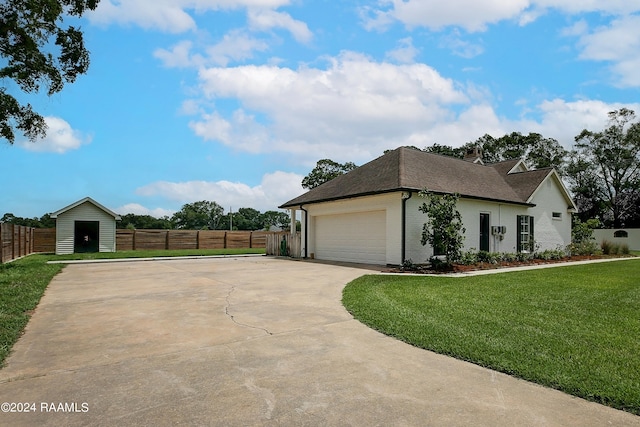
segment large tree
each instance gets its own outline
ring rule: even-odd
[[[86,73],[89,65],[89,51],[85,48],[82,31],[73,26],[63,27],[63,19],[67,16],[81,17],[87,10],[94,10],[100,0],[2,0],[0,4],[0,55],[1,59],[0,78],[3,82],[0,92],[0,136],[13,145],[16,137],[16,130],[22,133],[31,141],[46,135],[46,124],[44,118],[34,110],[30,104],[22,105],[8,90],[6,83],[11,80],[25,93],[38,93],[43,87],[49,96],[61,91],[66,83],[73,83],[79,75]]]
[[[568,153],[556,139],[543,137],[540,133],[531,133],[524,135],[518,132],[512,132],[496,139],[490,135],[486,134],[475,141],[467,143],[462,147],[464,151],[477,147],[481,148],[483,152],[483,161],[489,163],[493,163],[516,158],[522,158],[529,168],[535,169],[539,169],[547,167],[554,167],[559,173],[563,174]]]
[[[568,153],[556,139],[544,137],[537,133],[531,133],[524,135],[518,132],[513,132],[497,138],[486,134],[476,140],[457,148],[436,143],[425,148],[424,151],[459,158],[463,158],[466,152],[477,147],[481,149],[483,154],[482,160],[486,163],[493,163],[516,158],[522,158],[529,168],[536,169],[548,167],[554,167],[560,174],[564,173]]]
[[[348,162],[341,164],[329,159],[320,159],[317,163],[315,168],[303,179],[302,184],[303,188],[311,189],[331,180],[356,168],[357,167],[353,162]]]
[[[634,111],[624,108],[609,113],[609,124],[603,131],[595,132],[585,129],[575,138],[576,142],[567,171],[571,181],[571,188],[584,221],[592,217],[598,217],[608,226],[616,228],[631,225],[632,220],[637,220],[640,200],[640,123],[634,121],[636,117]]]
[[[224,208],[214,201],[197,201],[199,202],[190,203],[183,205],[180,211],[176,212],[171,219],[176,229],[186,229],[190,230],[207,229],[212,230],[219,229],[219,225],[224,214]]]

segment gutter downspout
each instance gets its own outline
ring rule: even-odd
[[[305,221],[304,228],[305,232],[304,241],[304,259],[307,259],[308,235],[308,210],[304,209],[303,205],[300,205],[300,209],[304,212]]]
[[[406,253],[406,203],[412,196],[412,191],[402,192],[402,230],[401,257],[401,261],[404,265]]]

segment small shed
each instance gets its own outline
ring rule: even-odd
[[[86,252],[116,252],[116,221],[121,219],[120,216],[89,197],[86,197],[51,214],[51,218],[56,219],[56,254],[66,254]]]

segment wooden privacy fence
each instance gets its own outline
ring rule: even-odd
[[[0,223],[0,246],[1,250],[0,259],[0,264],[7,262],[20,257],[28,255],[34,252],[34,228],[12,224]]]
[[[279,232],[277,233],[273,233],[267,236],[266,243],[266,255],[286,256],[290,256],[294,258],[301,258],[301,237],[300,233]]]
[[[189,249],[213,249],[236,248],[265,248],[267,236],[275,232],[257,231],[233,231],[211,230],[139,230],[117,229],[116,234],[116,251],[131,250],[146,250],[151,249],[166,250]]]
[[[267,247],[267,236],[287,234],[282,232],[252,231],[196,230],[139,230],[116,229],[116,251],[153,249],[164,250],[187,249],[261,248]],[[9,224],[2,224],[1,238],[2,248],[2,258],[0,263],[32,253],[53,253],[56,249],[56,228],[46,228],[48,229],[22,227]]]

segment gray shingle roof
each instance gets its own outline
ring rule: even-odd
[[[509,175],[506,174],[518,161],[509,161],[494,165],[484,165],[446,156],[438,155],[404,147],[400,147],[350,172],[325,183],[283,204],[280,208],[292,207],[307,204],[389,192],[410,190],[419,191],[425,188],[436,193],[458,193],[464,197],[528,205],[527,200],[544,179],[551,173],[552,169],[545,169],[537,171],[520,172]]]

